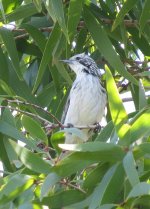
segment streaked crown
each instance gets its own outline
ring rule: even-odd
[[[95,62],[91,57],[84,53],[80,54],[78,54],[72,57],[68,60],[62,60],[67,63],[73,71],[77,74],[83,72],[88,73],[86,74],[90,74],[94,76],[100,76],[100,73],[98,68]]]

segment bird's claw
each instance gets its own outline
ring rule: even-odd
[[[94,133],[100,132],[101,128],[101,125],[98,123],[95,124],[96,126],[93,131],[94,131]]]
[[[70,123],[67,123],[67,128],[71,128],[75,126],[74,125]]]

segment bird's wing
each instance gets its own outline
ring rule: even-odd
[[[70,93],[67,99],[66,103],[64,107],[63,113],[61,118],[61,122],[63,125],[67,114],[67,113],[70,103]]]

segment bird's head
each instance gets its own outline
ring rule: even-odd
[[[68,64],[69,66],[77,75],[83,72],[88,74],[92,74],[93,76],[97,76],[99,75],[99,71],[97,70],[99,70],[94,60],[86,54],[84,53],[80,54],[78,54],[74,56],[73,55],[70,59],[66,60],[61,60],[64,62]]]

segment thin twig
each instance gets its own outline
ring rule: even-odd
[[[47,123],[51,125],[51,123],[47,120],[39,116],[39,115],[28,112],[15,108],[8,106],[2,106],[1,104],[0,109],[2,108],[6,108],[10,109],[14,111],[16,111],[21,113],[32,117],[37,118],[45,123]]]
[[[86,194],[86,191],[85,191],[79,187],[70,183],[66,181],[60,181],[60,183],[66,186],[69,186],[80,191],[85,194]]]
[[[64,128],[63,124],[56,118],[53,114],[39,106],[38,105],[27,102],[16,100],[8,100],[6,99],[7,102],[12,103],[17,103],[25,105],[31,106],[35,108],[39,109],[48,114],[52,119],[56,121],[56,123],[60,126],[58,127]]]
[[[18,39],[23,38],[29,35],[28,32],[27,34],[25,29],[17,29],[15,28],[11,30],[14,32],[19,32],[24,33],[26,34],[22,34],[15,37],[13,38]],[[130,27],[136,27],[138,24],[138,20],[125,20],[123,21],[125,26]],[[114,20],[106,18],[102,18],[100,19],[103,24],[112,25],[114,21]],[[40,28],[38,29],[42,32],[51,32],[53,29],[53,27],[42,27],[44,28]],[[84,21],[80,21],[77,28],[79,30],[84,27],[85,27],[85,25]],[[147,23],[150,24],[150,20],[148,20]]]
[[[4,174],[8,174],[8,175],[13,173],[7,171],[1,170],[0,169],[0,173]]]

